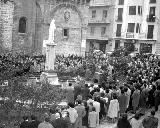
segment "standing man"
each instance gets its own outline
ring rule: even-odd
[[[68,103],[69,110],[68,108],[67,110],[69,114],[70,121],[71,125],[70,123],[70,128],[75,128],[76,125],[75,124],[78,117],[78,115],[77,111],[74,107],[74,104],[72,103]]]
[[[138,110],[140,96],[140,90],[138,90],[138,86],[135,86],[135,90],[132,95],[132,103],[133,109],[133,113],[136,113],[137,108]]]
[[[124,90],[121,90],[121,93],[119,97],[119,103],[120,115],[124,114],[126,112],[127,106],[127,97],[125,93],[124,94]]]
[[[157,88],[154,93],[155,101],[155,111],[158,111],[158,107],[160,103],[160,85],[158,85]]]
[[[74,108],[76,109],[78,114],[78,119],[77,117],[75,128],[83,128],[82,125],[82,119],[85,115],[86,114],[85,107],[80,103],[83,103],[79,100],[77,101],[78,105]]]
[[[72,83],[69,83],[69,86],[66,91],[67,95],[67,97],[66,95],[68,103],[74,103],[74,87],[72,87]]]
[[[82,88],[82,96],[83,100],[88,100],[88,98],[90,91],[88,87],[88,84],[84,84],[86,85]]]
[[[76,100],[78,95],[82,94],[81,93],[81,85],[80,87],[79,83],[76,83],[74,87],[74,100]]]
[[[98,120],[97,123],[98,121],[97,125],[99,125],[99,118],[100,108],[100,104],[97,99],[97,97],[94,97],[93,106],[94,107],[95,107],[97,113],[98,119]]]

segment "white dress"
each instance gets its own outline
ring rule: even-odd
[[[110,101],[110,103],[108,111],[108,115],[111,119],[112,118],[118,117],[119,107],[119,103],[117,99],[114,99]]]

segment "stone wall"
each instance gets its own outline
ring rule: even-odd
[[[13,20],[14,4],[10,2],[5,3],[1,2],[0,3],[0,48],[1,52],[7,50],[11,50],[12,48],[12,30]]]
[[[81,47],[82,40],[85,40],[86,38],[87,29],[88,19],[88,6],[86,5],[80,5],[78,6],[71,3],[65,4],[64,3],[56,4],[47,3],[44,8],[45,8],[44,11],[45,15],[44,15],[43,38],[45,40],[47,40],[49,35],[48,36],[49,31],[48,33],[50,23],[54,17],[56,26],[55,35],[55,43],[57,44],[56,49],[56,54],[66,54],[64,55],[73,54],[84,55],[84,51],[85,52]],[[63,35],[63,30],[64,28],[68,28],[69,30],[69,36],[68,38],[64,38]],[[69,12],[70,16],[68,20],[69,21],[65,21],[65,17],[64,15],[66,11]]]
[[[12,33],[13,37],[12,41],[13,45],[12,44],[12,49],[16,51],[20,51],[31,52],[33,50],[35,33],[35,28],[36,12],[36,5],[34,0],[15,0],[14,18],[13,19],[13,29]],[[19,21],[21,17],[25,17],[27,19],[26,28],[26,33],[19,33]]]

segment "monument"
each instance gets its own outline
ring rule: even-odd
[[[57,74],[54,69],[55,57],[55,47],[56,45],[54,41],[54,33],[56,28],[55,23],[55,21],[54,18],[50,24],[49,31],[49,37],[47,41],[46,39],[46,59],[45,68],[45,72],[42,73],[41,76],[45,75],[47,78],[50,84],[55,85],[59,85],[58,80]]]

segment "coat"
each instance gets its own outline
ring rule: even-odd
[[[77,96],[81,94],[81,86],[77,84],[77,85],[74,86],[74,98],[77,99]]]
[[[85,87],[83,88],[82,89],[82,96],[83,100],[87,100],[90,92],[89,88]]]
[[[117,99],[114,99],[110,101],[110,103],[108,111],[108,115],[111,119],[112,118],[118,117],[119,107],[119,103]]]
[[[139,90],[135,90],[132,95],[132,106],[134,107],[138,107],[139,103],[140,95],[140,91]]]
[[[89,112],[88,120],[89,126],[90,127],[94,127],[92,128],[97,127],[98,123],[98,119],[99,121],[97,112],[93,111],[91,112]]]
[[[68,103],[70,103],[68,102],[74,103],[74,88],[72,87],[68,87],[66,91],[66,96]]]
[[[127,96],[125,94],[121,94],[119,98],[119,103],[120,113],[125,113],[125,112],[127,108]]]
[[[139,103],[140,107],[145,108],[143,107],[147,107],[146,106],[148,95],[148,90],[147,89],[143,89],[140,95],[140,99]]]

